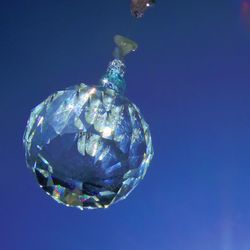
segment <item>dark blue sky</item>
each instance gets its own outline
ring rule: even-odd
[[[240,16],[240,0],[205,1],[199,0],[159,1],[156,7],[148,11],[143,20],[136,21],[130,16],[128,0],[121,1],[109,0],[102,1],[68,0],[52,1],[11,0],[1,1],[0,16],[0,139],[1,172],[0,191],[1,198],[0,213],[1,225],[0,248],[4,250],[55,250],[199,250],[250,250],[250,58],[250,30]],[[96,83],[105,71],[112,54],[113,46],[112,37],[117,33],[131,37],[139,43],[139,50],[127,59],[127,96],[139,106],[151,128],[155,152],[154,160],[145,179],[126,200],[106,210],[83,211],[67,208],[58,204],[44,194],[37,184],[31,172],[26,168],[22,143],[22,135],[31,109],[53,92],[81,82]]]

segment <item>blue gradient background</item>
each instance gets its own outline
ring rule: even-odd
[[[110,0],[102,1],[68,0],[52,1],[11,0],[1,1],[0,16],[0,139],[1,172],[0,185],[0,219],[1,223],[0,250],[69,250],[246,250],[250,249],[250,54],[250,33],[240,16],[240,1],[204,1],[200,0],[158,1],[158,5],[147,13],[144,19],[137,22],[130,16],[128,0],[120,1]],[[114,46],[111,38],[117,33],[129,36],[139,43],[140,49],[127,59],[127,96],[139,106],[151,128],[155,151],[155,157],[145,179],[128,199],[106,210],[83,211],[67,208],[58,204],[44,194],[37,184],[31,172],[26,168],[22,143],[22,135],[31,109],[53,92],[81,82],[96,83],[105,71]]]

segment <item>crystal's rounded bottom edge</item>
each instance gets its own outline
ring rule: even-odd
[[[41,188],[51,197],[60,204],[64,205],[68,207],[73,207],[78,208],[81,210],[87,209],[89,210],[98,209],[100,208],[105,209],[116,203],[121,200],[125,199],[129,194],[136,186],[131,187],[128,184],[125,188],[130,190],[126,190],[127,194],[124,196],[123,194],[124,184],[121,184],[121,187],[116,192],[108,191],[98,192],[90,194],[89,192],[83,192],[81,189],[77,188],[72,189],[68,184],[58,178],[53,177],[50,172],[38,168],[34,168],[33,172]]]

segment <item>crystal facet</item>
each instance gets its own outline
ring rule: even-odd
[[[41,187],[58,202],[71,206],[82,208],[105,208],[118,201],[125,198],[137,185],[143,179],[153,155],[153,151],[150,132],[147,124],[144,120],[138,108],[125,97],[114,89],[101,86],[88,86],[82,83],[81,85],[58,92],[49,97],[32,111],[24,136],[24,142],[28,167],[32,169]]]

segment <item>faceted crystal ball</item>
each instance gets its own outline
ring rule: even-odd
[[[95,87],[88,87],[85,84],[58,92],[49,97],[32,111],[24,136],[24,143],[26,154],[27,165],[34,173],[41,187],[57,201],[66,205],[81,208],[106,208],[120,200],[124,199],[137,185],[143,179],[153,155],[150,131],[138,108],[125,97],[112,89],[99,86]]]

